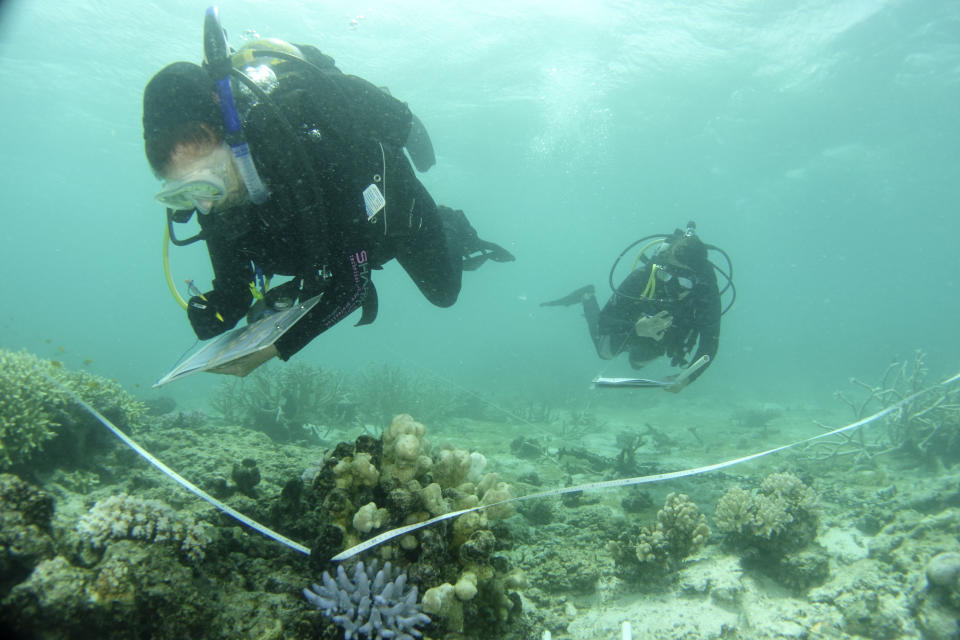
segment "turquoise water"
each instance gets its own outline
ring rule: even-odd
[[[460,302],[448,311],[430,307],[395,263],[374,277],[381,297],[380,316],[373,326],[354,328],[349,320],[314,341],[297,360],[352,371],[381,361],[440,377],[487,397],[510,389],[529,394],[585,394],[593,375],[627,375],[627,363],[598,361],[578,311],[537,306],[588,282],[603,290],[612,260],[632,240],[697,221],[703,240],[723,247],[734,259],[738,301],[724,320],[719,357],[707,375],[671,402],[738,396],[826,400],[852,376],[875,378],[889,362],[923,348],[935,374],[952,374],[960,360],[957,246],[960,161],[960,5],[949,0],[754,2],[224,2],[220,12],[234,46],[247,30],[320,46],[345,71],[387,86],[426,122],[438,152],[438,165],[421,178],[439,202],[465,209],[482,236],[506,245],[519,261],[466,274]],[[203,2],[5,1],[0,9],[0,156],[3,209],[0,347],[30,351],[119,381],[142,394],[195,341],[191,329],[165,288],[160,261],[163,215],[141,145],[140,102],[144,84],[163,64],[180,59],[200,62]],[[174,277],[208,283],[211,273],[202,247],[172,250]],[[200,376],[171,389],[186,400],[202,401],[215,379]]]

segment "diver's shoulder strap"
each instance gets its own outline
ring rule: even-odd
[[[300,50],[306,60],[317,67],[323,70],[328,70],[337,73],[342,73],[336,66],[334,58],[322,52],[316,47],[312,45],[296,44],[295,46]]]

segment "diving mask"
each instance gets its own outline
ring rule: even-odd
[[[214,203],[224,200],[227,194],[225,182],[213,172],[208,169],[204,169],[189,173],[180,180],[165,184],[165,189],[155,196],[158,201],[175,210],[195,209],[202,214],[209,213]]]
[[[655,264],[654,269],[657,279],[665,283],[669,282],[675,279],[680,287],[687,290],[692,289],[695,283],[695,279],[681,271],[674,269],[669,266],[661,264]]]
[[[228,149],[221,147],[199,161],[193,169],[172,180],[164,180],[164,189],[155,196],[156,200],[175,210],[186,210],[195,209],[202,214],[208,214],[215,204],[224,201],[229,194],[231,156]]]

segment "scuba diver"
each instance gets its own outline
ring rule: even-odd
[[[702,374],[715,357],[719,346],[720,319],[733,302],[721,311],[721,295],[732,287],[732,266],[725,252],[701,241],[697,235],[695,222],[689,222],[684,230],[677,229],[671,234],[658,234],[640,239],[626,248],[615,261],[610,273],[610,286],[614,293],[601,310],[598,304],[593,285],[587,285],[559,299],[541,303],[541,306],[568,306],[581,303],[589,331],[599,357],[606,360],[627,351],[631,367],[637,369],[665,354],[674,367],[688,367],[669,384],[655,384],[673,392],[678,392]],[[614,271],[625,254],[637,245],[653,239],[640,250],[632,270],[617,288],[613,282]],[[729,271],[725,272],[708,260],[708,250],[718,250],[727,260]],[[718,285],[715,269],[726,278],[727,284],[721,292]],[[647,251],[655,248],[655,252],[648,256]]]
[[[463,270],[474,270],[486,261],[509,262],[515,257],[501,246],[480,239],[462,211],[438,205],[416,177],[404,149],[421,172],[435,164],[433,148],[425,128],[404,103],[360,77],[343,74],[330,58],[315,48],[265,37],[248,42],[238,51],[230,50],[215,6],[207,10],[204,28],[204,65],[176,61],[156,73],[145,87],[143,99],[144,148],[151,168],[164,187],[156,198],[167,207],[167,234],[176,246],[205,240],[214,273],[213,289],[204,293],[191,284],[191,299],[182,301],[168,274],[168,283],[185,308],[196,335],[203,340],[224,333],[246,316],[249,322],[319,296],[319,301],[272,345],[219,372],[242,376],[274,356],[287,360],[312,339],[361,307],[359,325],[371,323],[377,314],[377,296],[370,274],[395,257],[431,304],[449,308],[458,298]],[[173,224],[188,222],[195,213],[201,231],[191,238],[177,239]],[[273,276],[292,276],[292,280],[270,288]]]

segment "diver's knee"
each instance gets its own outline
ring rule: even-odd
[[[442,308],[447,308],[452,306],[457,302],[461,288],[459,283],[449,282],[447,286],[439,286],[425,287],[421,286],[421,291],[428,301],[435,306]]]
[[[435,295],[428,298],[431,303],[440,308],[448,308],[453,306],[458,300],[459,291],[449,293],[445,293],[441,295]]]

